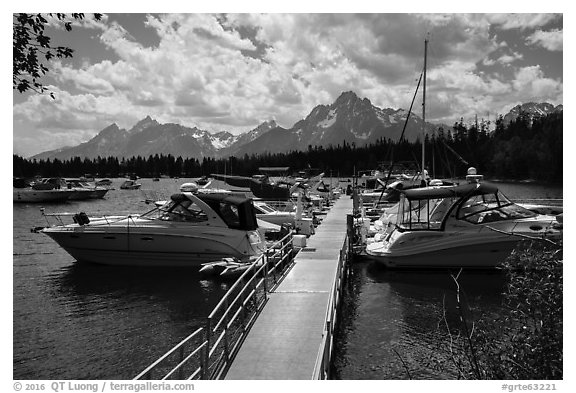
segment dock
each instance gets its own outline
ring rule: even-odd
[[[346,239],[347,217],[352,211],[352,199],[343,195],[333,205],[314,235],[308,239],[307,246],[296,257],[293,266],[278,286],[270,292],[268,300],[244,340],[225,376],[226,380],[307,380],[314,379],[326,345],[331,346],[331,336],[327,343],[325,332],[327,317],[330,313],[332,291],[338,278],[340,252]]]

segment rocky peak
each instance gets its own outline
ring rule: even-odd
[[[153,119],[148,115],[133,126],[128,132],[132,134],[137,133],[147,128],[154,126],[158,126],[160,124],[155,120]]]

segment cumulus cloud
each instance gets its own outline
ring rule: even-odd
[[[559,96],[562,94],[562,83],[559,81],[545,77],[543,72],[539,66],[529,66],[518,69],[512,84],[517,93],[523,93],[524,96],[533,97],[533,100],[538,102],[543,101],[557,101]]]
[[[497,62],[502,63],[500,64],[508,65],[518,60],[519,60],[523,59],[523,55],[517,52],[512,51],[512,53],[510,54],[505,54],[499,57],[496,61]]]
[[[489,22],[499,26],[500,28],[505,30],[512,29],[517,29],[526,30],[543,27],[549,23],[561,18],[562,14],[542,13],[528,13],[526,14],[487,14],[486,18]]]
[[[538,30],[526,38],[526,42],[531,45],[540,46],[550,51],[563,51],[563,30],[557,30],[546,31]]]
[[[227,15],[193,14],[146,15],[145,25],[158,36],[158,44],[145,46],[123,26],[106,18],[101,21],[86,21],[84,26],[99,32],[97,38],[115,58],[76,66],[70,62],[54,63],[56,101],[34,96],[13,107],[14,121],[61,135],[69,134],[75,142],[80,134],[86,139],[113,122],[126,129],[148,114],[162,122],[176,122],[213,131],[227,130],[233,132],[247,131],[262,121],[274,118],[281,126],[290,127],[318,104],[330,104],[344,91],[352,90],[381,107],[408,108],[423,64],[424,37],[429,33],[430,42],[428,60],[430,105],[436,105],[437,112],[431,112],[430,119],[439,120],[463,116],[479,108],[483,110],[510,92],[561,96],[561,82],[545,77],[541,69],[517,71],[513,84],[494,72],[488,76],[478,71],[478,65],[497,67],[510,63],[509,74],[523,53],[493,36],[490,28],[494,23],[504,29],[525,26],[543,26],[557,16],[524,14],[514,16],[463,14],[233,14]],[[535,33],[525,40],[529,44],[553,47],[553,36]],[[55,138],[53,145],[47,140],[45,148],[53,148],[65,138]]]

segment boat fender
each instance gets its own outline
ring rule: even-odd
[[[88,224],[90,221],[86,213],[85,212],[81,212],[79,213],[78,213],[73,216],[73,221],[81,226]]]

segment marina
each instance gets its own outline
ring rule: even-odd
[[[20,378],[103,378],[132,379],[174,345],[204,325],[207,317],[235,282],[202,275],[184,268],[109,267],[89,264],[79,264],[46,236],[28,231],[43,220],[38,205],[14,204],[14,281],[20,290],[15,295],[15,349],[14,376]],[[435,343],[433,329],[443,293],[450,290],[449,275],[445,273],[389,272],[369,260],[359,259],[351,265],[353,291],[346,290],[344,318],[333,336],[332,378],[356,379],[407,378],[392,349],[395,341],[417,343],[424,335],[426,342]],[[347,213],[351,212],[352,202],[349,196],[342,195],[334,204],[307,244],[308,251],[301,252],[284,280],[274,289],[237,354],[237,358],[264,353],[248,351],[250,340],[262,341],[266,328],[272,329],[278,318],[303,321],[308,316],[316,322],[303,325],[283,323],[286,341],[276,334],[276,346],[289,343],[288,333],[301,337],[317,337],[307,349],[317,355],[324,336],[326,311],[305,313],[306,309],[324,309],[331,290],[331,280],[344,238],[336,239],[340,247],[324,247],[336,231],[344,237]],[[251,377],[245,363],[233,361],[226,379],[269,378],[309,378],[329,375],[326,368],[319,367],[321,357],[301,357],[302,368],[280,366],[296,352],[278,350],[269,370],[253,368]],[[136,205],[141,212],[151,209],[140,195],[128,190],[117,190],[98,200],[66,202],[67,211],[90,211],[103,214],[129,212]],[[496,273],[470,273],[465,277],[481,308],[497,313],[503,277]],[[562,190],[543,186],[522,184],[498,184],[513,199],[530,196],[534,199],[562,198]],[[159,182],[143,179],[146,188],[177,190],[187,179],[163,179]],[[299,298],[317,298],[317,302],[302,302],[302,313],[292,313],[285,307]],[[451,373],[435,373],[424,366],[420,378],[451,378]],[[47,330],[35,330],[39,323],[24,323],[39,318],[51,322]],[[421,307],[430,311],[415,319],[412,313]],[[423,357],[431,346],[417,348],[417,358]],[[374,332],[396,332],[391,335],[386,334],[373,341]],[[378,341],[380,350],[365,352]],[[332,273],[314,277],[326,268]],[[400,345],[409,352],[417,347]],[[281,376],[282,369],[294,374]],[[391,307],[380,308],[382,300]],[[51,212],[64,206],[51,206]],[[35,304],[45,304],[40,311]]]
[[[564,380],[563,13],[13,13],[12,381],[14,390],[189,390],[206,382],[347,380]]]

